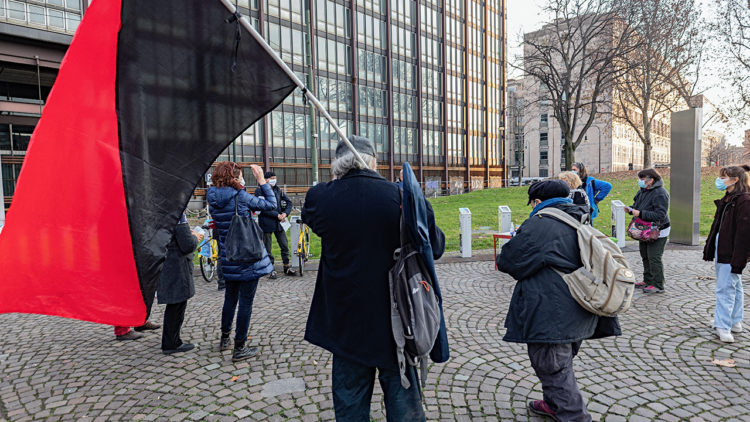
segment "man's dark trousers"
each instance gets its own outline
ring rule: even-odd
[[[338,356],[334,354],[332,373],[332,392],[336,422],[353,422],[370,421],[370,408],[376,372],[384,395],[386,417],[388,422],[405,421],[416,422],[425,420],[420,386],[415,367],[407,365],[406,373],[411,385],[408,390],[403,388],[398,370],[369,367]]]
[[[585,422],[593,420],[587,411],[577,384],[573,368],[572,359],[576,356],[581,345],[581,341],[573,343],[561,344],[531,343],[527,344],[529,358],[532,366],[537,376],[541,381],[544,401],[556,412],[556,417],[561,421],[568,421]]]
[[[264,244],[267,251],[272,264],[274,263],[275,259],[271,252],[272,248],[272,236],[275,235],[280,248],[283,265],[286,267],[290,265],[290,260],[288,242],[287,236],[285,231],[281,230],[282,231],[264,233]]]
[[[162,350],[171,350],[176,349],[183,343],[180,337],[180,333],[182,325],[183,324],[187,301],[174,304],[167,304],[164,314],[162,340]]]

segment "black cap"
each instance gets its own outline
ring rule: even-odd
[[[562,180],[552,179],[550,180],[544,180],[533,184],[529,187],[528,194],[528,200],[527,205],[531,204],[533,200],[537,199],[544,201],[548,199],[560,197],[561,198],[567,198],[570,192],[570,189],[567,183]]]
[[[264,173],[264,178],[267,179],[271,178],[272,177],[276,177],[276,176],[275,172],[271,171],[268,171]]]
[[[372,141],[364,137],[353,135],[349,137],[349,141],[360,154],[364,154],[369,155],[375,157],[376,155],[375,147]],[[339,141],[335,152],[335,157],[338,158],[345,154],[348,151],[350,151],[349,147],[342,141]]]

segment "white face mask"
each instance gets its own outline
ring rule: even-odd
[[[269,179],[268,182],[272,187],[276,185],[277,181],[277,179]]]
[[[239,180],[240,183],[242,187],[245,187],[245,182],[244,177],[241,176]]]

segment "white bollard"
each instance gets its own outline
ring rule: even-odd
[[[625,246],[626,233],[625,212],[625,206],[620,200],[611,200],[611,214],[612,236],[617,238],[617,246],[621,248]]]
[[[291,258],[295,257],[296,252],[298,244],[300,232],[300,226],[298,223],[301,218],[300,216],[292,216],[288,218],[291,225],[289,230],[290,234],[290,240],[289,247]],[[295,258],[292,262],[298,262]]]
[[[467,208],[459,208],[460,241],[460,245],[461,257],[468,258],[472,256],[472,239],[471,216],[471,211]]]
[[[499,233],[509,233],[512,231],[513,227],[511,215],[511,210],[509,206],[499,206],[498,209]]]

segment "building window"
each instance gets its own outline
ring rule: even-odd
[[[548,169],[540,169],[539,172],[539,177],[548,177]]]
[[[546,113],[540,115],[540,126],[543,127],[548,127],[548,114]]]
[[[541,132],[540,135],[539,139],[540,141],[540,146],[544,146],[544,147],[548,146],[548,133],[546,132]]]

